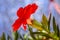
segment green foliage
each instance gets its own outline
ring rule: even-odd
[[[48,24],[48,29],[50,33],[50,26],[51,16],[51,12],[49,17]]]
[[[15,36],[14,40],[18,40],[18,32],[16,31],[14,35],[15,35]]]
[[[34,35],[33,33],[32,35],[32,28],[29,27],[30,34],[33,39],[33,40],[37,40],[36,39]]]
[[[6,33],[3,33],[1,39],[2,40],[6,40],[6,38],[4,37],[6,37],[5,34]]]
[[[10,40],[11,38],[8,34],[7,40]]]
[[[57,33],[57,27],[54,16],[53,18],[53,29],[55,33],[56,35]]]
[[[45,25],[46,29],[48,26],[48,22],[47,18],[43,13],[42,20],[42,24]]]
[[[18,40],[19,39],[23,40],[22,36],[18,33],[18,31],[14,32],[13,31],[14,39],[14,40]]]
[[[39,39],[37,39],[35,36],[36,40],[43,39],[43,37],[46,37],[46,39],[45,40],[53,39],[53,40],[60,40],[60,30],[59,30],[59,26],[56,24],[55,17],[53,17],[53,21],[52,22],[53,22],[53,29],[54,31],[52,32],[50,31],[51,13],[49,19],[47,20],[47,17],[43,14],[43,16],[42,16],[42,21],[40,22],[35,21],[31,23],[34,23],[32,25],[35,24],[36,26],[35,28],[38,29],[36,32],[34,32],[32,31],[33,28],[31,30],[28,30],[31,31],[30,34],[37,36],[37,35],[42,36],[42,38],[40,38],[38,37]],[[38,28],[42,28],[42,30],[40,30]],[[41,24],[40,26],[39,24]],[[38,26],[38,28],[36,28]],[[43,31],[45,31],[44,33]],[[39,26],[38,25],[39,25]],[[33,37],[32,38],[33,38]]]
[[[33,26],[32,27],[37,29],[41,31],[42,29],[43,31],[42,24],[35,20],[33,20],[31,25],[29,26]]]
[[[45,31],[49,32],[48,27],[48,22],[47,18],[43,13],[41,24],[42,22],[42,26]]]
[[[13,38],[14,40],[18,40],[19,38],[20,40],[49,40],[52,39],[52,40],[60,40],[60,30],[59,30],[59,27],[58,24],[56,23],[56,21],[55,21],[55,17],[53,16],[53,18],[51,18],[52,15],[50,14],[49,19],[47,19],[47,17],[43,14],[43,16],[42,16],[42,21],[41,22],[38,22],[37,20],[34,19],[34,20],[32,20],[32,24],[30,24],[28,25],[29,34],[26,35],[24,35],[24,37],[23,37],[18,33],[18,31],[12,33],[13,34]],[[5,36],[5,33],[3,33],[3,35],[0,37],[0,40],[6,40],[6,38],[5,37],[7,37]],[[50,28],[50,23],[52,21],[52,24],[53,24],[53,32],[52,33]],[[37,30],[35,32],[33,32],[33,28],[36,28]],[[12,38],[8,35],[8,40],[10,40]],[[52,19],[52,20],[51,20]],[[28,36],[29,35],[29,36]]]

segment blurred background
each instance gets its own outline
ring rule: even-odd
[[[52,2],[51,4],[49,0],[0,0],[0,37],[4,31],[7,37],[7,35],[10,35],[11,37],[12,33],[12,25],[17,18],[16,11],[17,13],[17,11],[20,7],[24,7],[29,4],[36,3],[38,5],[38,9],[37,10],[33,16],[37,21],[41,21],[41,18],[44,13],[48,19],[48,17],[50,12],[52,13],[52,14],[56,19],[56,21],[60,28],[60,16],[53,6]],[[25,31],[21,28],[18,30],[21,35],[23,36],[23,34],[28,33],[28,30]],[[60,0],[56,0],[54,1],[60,5]],[[52,29],[52,25],[51,24],[51,29]],[[38,17],[37,18],[37,16],[38,16]],[[51,21],[51,23],[52,23],[52,22]],[[52,31],[52,30],[51,30],[51,31]]]

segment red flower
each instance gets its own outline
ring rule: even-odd
[[[28,5],[24,8],[20,7],[22,8],[19,8],[18,12],[17,10],[17,14],[18,18],[12,26],[13,26],[13,30],[16,31],[17,31],[20,26],[23,25],[25,31],[26,29],[27,19],[29,19],[32,13],[33,14],[35,12],[38,6],[34,3],[35,4],[30,4]]]

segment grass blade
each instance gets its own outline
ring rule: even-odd
[[[6,38],[4,31],[2,36],[1,39],[2,40],[6,40],[5,36]]]
[[[14,40],[18,40],[18,32],[16,31],[14,35],[15,35],[15,36]]]
[[[48,24],[48,29],[50,33],[50,26],[51,16],[51,12],[49,17]]]
[[[53,29],[56,35],[57,35],[57,26],[55,21],[55,17],[53,17]]]
[[[29,25],[28,24],[30,34],[33,39],[33,40],[37,40],[36,39],[34,35],[33,33],[32,35],[32,27],[31,29]]]

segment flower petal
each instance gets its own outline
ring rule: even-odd
[[[23,24],[23,25],[24,30],[28,29],[26,28],[26,24]]]
[[[27,24],[32,24],[31,20],[32,21],[30,18],[26,20],[27,22]]]
[[[26,19],[30,18],[31,14],[33,14],[36,10],[38,6],[36,4],[32,4],[30,8],[27,10],[29,11],[25,10],[27,11],[25,15],[24,15]]]
[[[13,30],[13,31],[17,31],[20,26],[21,26],[22,22],[22,21],[19,20],[21,19],[17,19],[13,25],[12,24]]]
[[[21,17],[23,12],[23,8],[22,7],[18,9],[17,14],[18,17]]]
[[[32,5],[29,11],[30,11],[31,14],[35,12],[38,7],[35,3],[33,4]]]

